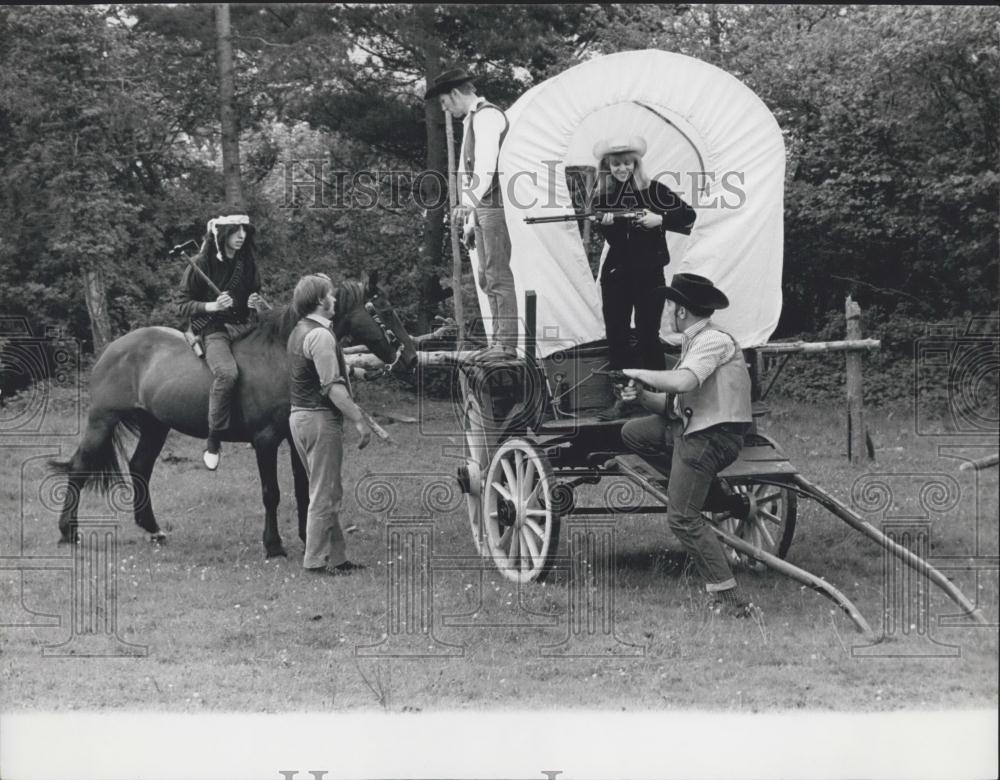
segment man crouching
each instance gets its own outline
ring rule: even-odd
[[[668,287],[658,288],[666,299],[666,315],[673,318],[674,330],[683,336],[680,360],[673,370],[624,369],[623,373],[652,389],[637,388],[632,382],[621,397],[627,401],[638,399],[653,415],[627,421],[620,434],[626,448],[640,454],[669,475],[667,522],[690,556],[710,595],[709,606],[716,613],[750,618],[757,610],[736,583],[720,542],[702,516],[702,510],[728,510],[738,517],[746,517],[749,506],[741,496],[724,494],[716,476],[738,458],[751,423],[751,383],[742,352],[733,337],[712,323],[710,314],[729,305],[727,297],[706,278],[695,274],[677,273]]]
[[[360,409],[352,399],[348,368],[331,327],[336,304],[333,283],[325,274],[312,274],[299,279],[293,294],[293,308],[300,318],[287,343],[290,371],[291,411],[289,422],[293,442],[307,472],[309,484],[309,498],[303,566],[306,571],[330,575],[345,575],[366,567],[347,560],[345,540],[339,517],[343,492],[341,473],[343,450],[343,420],[345,416],[353,423],[360,436],[359,449],[370,443],[371,434]]]

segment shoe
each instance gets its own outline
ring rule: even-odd
[[[739,587],[713,593],[708,603],[708,610],[716,615],[742,619],[754,617],[760,614],[761,610],[746,597]]]
[[[346,576],[367,568],[365,565],[351,562],[352,561],[347,561],[337,566],[330,566],[330,565],[319,567],[306,568],[303,570],[313,574],[331,576]]]
[[[348,561],[336,566],[327,566],[326,568],[329,574],[336,576],[343,576],[352,574],[357,571],[363,570],[367,568],[365,565]]]
[[[750,497],[745,494],[737,494],[728,498],[730,504],[729,511],[733,518],[739,521],[745,520],[749,518],[752,510],[752,505]]]
[[[213,471],[217,469],[221,458],[220,445],[218,438],[211,433],[206,440],[206,448],[203,454],[203,461],[205,465],[209,470]]]

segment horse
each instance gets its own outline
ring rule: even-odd
[[[153,467],[171,429],[204,440],[208,431],[208,399],[212,376],[205,362],[194,354],[180,330],[154,326],[136,329],[108,344],[92,370],[86,429],[74,454],[68,461],[50,461],[50,468],[69,477],[59,523],[60,543],[70,543],[75,539],[79,498],[85,486],[105,495],[124,479],[117,456],[125,456],[123,434],[127,431],[139,437],[128,463],[134,521],[157,543],[166,539],[155,518],[149,487]],[[263,540],[266,557],[286,556],[277,525],[277,509],[280,498],[277,476],[277,451],[282,442],[289,439],[290,392],[286,342],[298,319],[291,305],[259,314],[256,327],[232,342],[233,354],[239,369],[231,426],[221,439],[227,442],[250,442],[254,447],[262,489],[265,518]],[[399,340],[371,314],[372,305],[365,306],[366,298],[377,298],[385,311],[386,304],[371,277],[367,287],[360,282],[346,282],[338,287],[333,329],[338,338],[363,343],[385,364],[394,364],[400,352]],[[308,476],[294,446],[289,447],[298,512],[299,536],[304,542],[308,495]]]

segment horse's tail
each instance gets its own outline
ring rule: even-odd
[[[140,430],[140,423],[136,413],[123,413],[113,427],[109,435],[105,436],[95,447],[85,448],[82,443],[68,460],[62,461],[54,459],[49,460],[48,465],[53,472],[71,475],[78,473],[85,475],[84,487],[88,487],[103,495],[107,494],[115,484],[125,480],[120,458],[127,461],[127,452],[125,446],[125,434],[137,435]]]

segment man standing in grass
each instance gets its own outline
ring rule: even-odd
[[[665,315],[673,318],[675,331],[682,335],[681,358],[673,370],[624,369],[623,373],[653,390],[638,388],[632,381],[623,393],[624,401],[638,399],[653,415],[628,421],[621,430],[625,447],[649,459],[662,470],[669,469],[667,521],[706,583],[710,610],[736,617],[749,617],[757,611],[736,582],[719,539],[705,521],[702,509],[728,510],[738,517],[745,517],[750,504],[741,496],[724,494],[715,476],[738,458],[751,423],[751,382],[741,349],[733,337],[710,322],[710,314],[729,305],[728,299],[709,279],[695,274],[677,273],[668,287],[659,288],[667,300]]]
[[[349,574],[366,567],[348,560],[344,535],[339,518],[343,489],[341,479],[343,448],[343,418],[348,417],[360,435],[359,450],[370,442],[371,434],[360,409],[352,399],[348,369],[331,327],[336,304],[333,282],[324,274],[312,274],[299,279],[293,294],[293,308],[300,318],[287,343],[290,369],[291,411],[289,422],[293,443],[307,471],[309,482],[309,498],[303,566],[306,571],[335,576]]]

